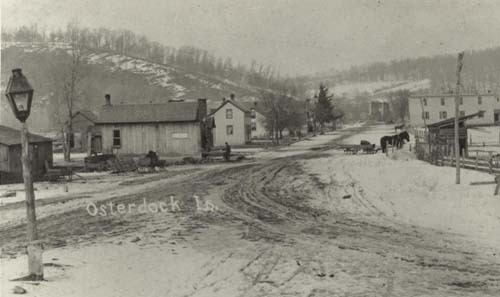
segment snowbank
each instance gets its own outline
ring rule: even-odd
[[[409,152],[402,151],[388,157],[382,154],[368,155],[337,155],[331,158],[312,159],[303,162],[307,171],[318,176],[322,182],[328,185],[329,199],[316,202],[330,209],[364,215],[379,220],[390,222],[391,220],[461,234],[474,240],[479,240],[492,246],[500,244],[500,237],[498,231],[500,227],[500,197],[493,195],[494,185],[471,186],[470,182],[492,181],[494,176],[470,170],[461,170],[461,185],[455,185],[455,169],[451,167],[438,167],[412,158]],[[341,199],[346,195],[351,195],[352,199]]]

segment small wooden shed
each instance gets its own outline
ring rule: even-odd
[[[451,118],[438,122],[428,125],[429,137],[429,142],[432,152],[432,146],[438,146],[445,147],[449,151],[453,151],[454,146],[455,124],[455,118]],[[458,118],[459,124],[459,147],[461,156],[467,155],[468,151],[468,137],[467,130],[466,121],[480,115],[482,113],[480,112],[469,115],[463,116]]]
[[[15,129],[0,125],[0,184],[18,182],[22,182],[21,142],[21,132]],[[36,181],[42,178],[45,172],[45,162],[47,161],[50,166],[53,162],[52,139],[33,134],[29,134],[30,153],[33,176]]]

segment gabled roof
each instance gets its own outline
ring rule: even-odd
[[[185,122],[198,121],[198,102],[167,102],[169,103],[153,104],[116,105],[106,106],[103,107],[99,115],[96,123],[101,124],[134,123],[150,123],[173,122]]]
[[[210,116],[214,114],[218,111],[224,106],[227,104],[231,104],[245,113],[250,113],[250,110],[245,109],[244,107],[239,104],[241,103],[237,103],[234,101],[230,100],[226,100],[216,109],[214,110],[216,111],[211,112],[209,116]]]
[[[215,109],[210,110],[210,115],[214,114],[224,106],[227,104],[231,103],[233,105],[237,108],[246,113],[250,113],[253,108],[257,113],[264,114],[264,110],[261,106],[257,105],[256,106],[254,102],[244,101],[240,101],[236,102],[231,100],[227,100],[223,102],[222,103],[222,104]]]
[[[98,120],[97,115],[92,112],[88,110],[80,110],[82,111],[78,111],[73,115],[73,119],[74,118],[79,115],[80,115],[85,118],[94,123]]]
[[[430,128],[442,128],[447,126],[454,125],[455,118],[454,117],[452,118],[446,119],[432,124],[426,125]],[[483,111],[479,111],[479,112],[472,114],[464,116],[458,118],[459,122],[460,123],[461,123],[467,120],[475,117],[480,115],[481,114],[485,112]]]
[[[8,127],[0,125],[0,144],[3,144],[8,146],[21,144],[21,134],[20,130],[15,129]],[[44,137],[34,134],[30,133],[28,137],[29,143],[31,143],[52,142],[52,139]]]

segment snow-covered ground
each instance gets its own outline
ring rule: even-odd
[[[48,201],[48,203],[37,207],[37,218],[39,219],[73,209],[83,208],[90,202],[95,202],[133,193],[139,193],[163,183],[169,181],[185,177],[190,174],[208,169],[207,167],[203,168],[199,168],[192,166],[178,166],[174,167],[170,167],[165,171],[159,173],[147,174],[132,173],[122,174],[110,174],[109,172],[99,173],[85,173],[80,175],[80,177],[75,177],[73,181],[62,181],[58,183],[44,182],[39,182],[35,183],[35,197],[37,201]],[[24,207],[18,207],[11,209],[4,209],[0,208],[0,227],[5,227],[8,225],[15,225],[24,222],[26,217]],[[0,196],[5,196],[6,193],[15,193],[14,196],[0,198],[0,205],[3,206],[24,201],[24,189],[22,184],[11,184],[9,185],[0,185]],[[214,168],[213,164],[210,168]]]
[[[493,126],[489,127],[484,127],[468,128],[469,139],[469,143],[471,140],[473,145],[468,149],[472,150],[491,151],[498,153],[500,153],[500,126]]]
[[[71,161],[74,162],[83,164],[83,161],[86,156],[87,158],[87,154],[85,153],[71,153]],[[64,163],[64,154],[62,153],[54,153],[53,156],[53,161],[56,165],[59,164]]]
[[[402,150],[389,153],[389,157],[379,153],[372,155],[344,155],[337,151],[332,153],[334,157],[326,159],[312,159],[303,162],[310,173],[318,175],[322,181],[334,189],[339,188],[347,189],[345,195],[352,195],[351,199],[334,198],[330,201],[322,201],[325,207],[341,209],[348,212],[357,213],[361,212],[377,218],[381,216],[388,219],[460,234],[473,240],[478,240],[493,246],[500,246],[500,197],[493,195],[495,185],[485,185],[471,186],[470,182],[484,182],[493,180],[493,176],[486,173],[463,169],[461,171],[461,185],[455,185],[455,169],[451,167],[439,167],[415,159],[414,154],[408,151],[409,146],[407,144]],[[392,126],[376,126],[369,130],[344,140],[345,143],[359,144],[362,138],[376,144],[382,135],[390,135]]]
[[[336,131],[328,132],[323,135],[318,135],[308,138],[302,140],[294,143],[289,146],[280,148],[276,150],[262,150],[254,154],[253,157],[258,160],[267,160],[275,158],[292,156],[308,152],[312,148],[319,147],[323,146],[340,137],[345,132],[341,130]]]
[[[244,265],[243,259],[234,258],[222,263],[216,263],[210,255],[201,250],[196,250],[177,241],[171,240],[165,244],[158,243],[154,244],[132,243],[128,240],[117,245],[118,241],[98,244],[79,249],[71,248],[65,248],[54,250],[49,250],[44,253],[44,262],[47,266],[44,271],[46,281],[39,285],[35,283],[17,283],[29,292],[26,296],[45,296],[56,297],[79,296],[143,296],[188,296],[197,290],[199,296],[211,296],[203,294],[204,286],[196,287],[203,278],[207,287],[211,282],[221,279],[227,279],[234,285],[219,288],[216,296],[237,296],[236,288],[242,282],[241,275],[233,273],[232,269],[227,269],[225,273],[219,269],[216,273],[205,275],[210,270],[210,266],[214,268],[218,265],[223,265],[229,267],[239,267]],[[1,259],[2,265],[0,272],[1,284],[1,296],[15,296],[10,292],[13,285],[8,279],[25,275],[26,269],[25,257],[22,257],[8,261]]]
[[[455,289],[449,285],[452,281],[488,278],[491,267],[475,274],[462,265],[462,257],[476,258],[473,253],[465,254],[447,237],[454,233],[468,241],[479,247],[475,253],[489,246],[498,249],[500,221],[500,199],[492,195],[493,185],[469,186],[470,181],[487,181],[492,179],[491,175],[462,170],[462,185],[454,185],[454,168],[433,166],[419,161],[406,148],[389,155],[346,155],[340,150],[313,152],[311,148],[322,147],[344,135],[345,130],[310,138],[279,150],[256,153],[260,162],[251,166],[249,171],[229,171],[247,164],[233,165],[218,187],[209,188],[206,198],[222,208],[217,212],[205,214],[206,220],[199,221],[185,214],[150,213],[146,217],[126,215],[121,219],[128,232],[117,235],[109,230],[109,237],[96,239],[81,245],[45,250],[44,257],[46,282],[34,283],[8,281],[26,274],[26,256],[14,258],[0,257],[1,296],[11,296],[12,287],[18,284],[28,290],[27,296],[49,297],[70,296],[107,296],[334,296],[403,296],[410,289],[413,296],[494,296],[496,279],[488,281],[490,295],[479,295],[470,288]],[[309,196],[314,209],[330,211],[331,216],[321,216],[306,220],[303,213],[278,202],[296,193]],[[345,139],[344,143],[359,144],[360,139],[376,143],[382,135],[391,134],[393,126],[375,126],[370,129]],[[285,224],[268,224],[246,211],[253,207],[267,207],[271,214],[290,213],[293,219]],[[251,239],[252,229],[262,224],[270,237],[278,236],[272,231],[288,232],[283,242]],[[165,181],[159,180],[133,187],[135,192],[158,187]],[[270,161],[275,158],[300,154],[311,151],[310,158],[294,158]],[[240,195],[233,201],[222,199],[225,189],[235,189],[227,195]],[[231,219],[240,214],[251,219],[238,228],[240,221]],[[280,189],[278,194],[268,201],[264,195],[276,187]],[[429,244],[426,229],[439,231]],[[306,172],[295,171],[292,162],[298,162]],[[307,183],[308,177],[314,177],[319,183]],[[112,195],[124,195],[116,189]],[[378,226],[394,226],[392,230]],[[237,211],[240,202],[242,206],[241,213]],[[439,246],[441,237],[446,242]]]
[[[394,129],[394,125],[377,125],[372,127],[368,130],[354,135],[343,140],[343,143],[348,144],[360,144],[360,140],[366,140],[373,144],[380,146],[380,137],[387,135],[395,135],[396,133]]]

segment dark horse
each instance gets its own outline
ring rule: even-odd
[[[387,150],[387,145],[389,144],[394,146],[398,149],[402,148],[403,145],[405,140],[408,142],[410,141],[410,137],[408,133],[409,132],[404,131],[396,135],[390,136],[383,136],[380,140],[382,151],[384,154]]]

